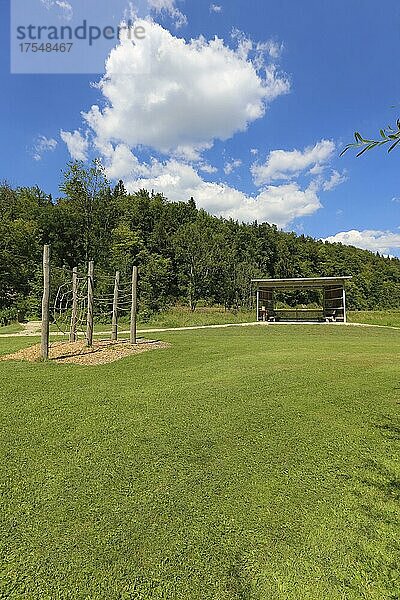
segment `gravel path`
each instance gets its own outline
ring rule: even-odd
[[[156,333],[179,331],[185,331],[207,329],[216,329],[232,327],[242,327],[262,325],[267,325],[267,323],[255,322],[250,323],[228,324],[184,327],[178,328],[159,328],[138,330],[137,334]],[[16,333],[8,334],[0,334],[0,338],[29,337],[35,337],[40,336],[41,322],[29,322],[24,325],[24,330]],[[108,330],[109,331],[94,332],[94,336],[106,335],[110,335],[112,331]],[[54,332],[50,332],[50,336],[66,336],[61,332],[56,331]],[[118,335],[129,335],[131,331],[127,330],[120,330]]]
[[[137,334],[161,333],[165,332],[184,331],[211,329],[221,329],[235,327],[264,326],[277,326],[298,324],[301,325],[327,325],[324,323],[309,322],[300,323],[280,322],[282,323],[251,322],[247,323],[214,325],[197,326],[173,328],[159,328],[138,330]],[[17,333],[7,334],[0,334],[0,338],[29,337],[36,337],[40,336],[41,321],[33,321],[24,324],[24,330]],[[396,330],[400,330],[400,327],[379,325],[356,323],[347,323],[345,326],[372,328],[380,328]],[[111,334],[110,330],[109,331],[95,332],[94,336],[106,336]],[[119,335],[129,335],[130,330],[123,330],[119,331]],[[51,332],[50,336],[65,336],[60,332]],[[329,326],[343,326],[343,323],[330,323]]]

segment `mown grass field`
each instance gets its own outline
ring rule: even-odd
[[[153,314],[149,319],[143,320],[139,313],[138,328],[142,330],[157,328],[172,328],[213,325],[242,323],[253,322],[256,318],[255,311],[226,311],[221,308],[208,308],[202,307],[198,308],[193,313],[190,309],[183,307],[175,307],[168,310],[158,313]],[[95,330],[100,331],[106,331],[110,329],[110,325],[95,324]],[[129,318],[120,321],[120,329],[129,329]]]
[[[400,310],[388,310],[386,311],[355,311],[349,313],[349,322],[357,322],[361,323],[385,326],[400,327]]]
[[[21,324],[17,323],[13,323],[13,324],[5,326],[1,326],[0,329],[0,334],[10,334],[17,333],[23,330],[23,326]]]
[[[207,308],[199,307],[194,313],[183,307],[177,307],[152,315],[148,320],[144,321],[139,314],[138,326],[140,330],[159,328],[170,328],[227,324],[255,322],[256,318],[255,310],[251,311],[225,311],[221,308]],[[400,310],[393,310],[391,311],[349,311],[348,316],[349,322],[387,326],[391,326],[400,327]],[[111,330],[111,324],[95,323],[95,331],[102,332]],[[129,330],[129,317],[120,320],[120,330]],[[56,326],[52,324],[51,331],[59,331]],[[4,328],[0,328],[0,333],[3,333]]]
[[[138,315],[138,329],[143,330],[158,328],[175,328],[184,327],[229,324],[253,322],[256,318],[255,311],[235,311],[225,310],[219,307],[198,307],[194,313],[189,308],[183,307],[174,307],[159,313],[155,313],[145,320],[141,314]],[[94,332],[100,332],[111,331],[111,323],[95,323],[94,328]],[[124,317],[119,319],[119,330],[129,330],[130,324],[130,316],[125,315]],[[51,331],[56,332],[60,329],[55,325],[51,325]],[[68,325],[66,325],[64,330],[68,330]],[[2,328],[0,328],[0,333],[2,333]]]
[[[174,307],[165,311],[153,314],[149,319],[144,320],[139,313],[138,328],[142,330],[158,328],[170,328],[226,324],[245,323],[254,322],[256,318],[255,310],[226,311],[219,307],[198,307],[194,313],[185,307]],[[400,327],[400,310],[393,310],[389,311],[349,311],[348,316],[348,322]],[[23,326],[19,324],[13,324],[6,327],[0,327],[0,335],[22,331]],[[111,323],[95,323],[94,330],[98,332],[111,331]],[[129,330],[129,316],[119,320],[120,330]],[[51,332],[60,332],[58,325],[51,325]],[[66,332],[69,327],[67,323],[64,327]]]
[[[163,333],[161,339],[172,343],[172,349],[144,354],[99,367],[0,362],[0,402],[1,438],[0,487],[2,504],[0,542],[2,563],[0,598],[36,600],[276,600],[378,600],[399,598],[400,444],[400,335],[394,330],[325,326],[285,326]],[[35,339],[1,339],[0,354],[32,344]]]

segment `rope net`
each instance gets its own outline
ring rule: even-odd
[[[69,337],[74,333],[77,340],[86,339],[88,306],[88,274],[76,273],[75,291],[75,326],[72,328],[72,318],[74,310],[74,272],[69,270],[57,268],[54,278],[58,284],[54,291],[50,309],[50,320],[59,335]],[[93,320],[95,324],[109,325],[112,321],[116,277],[107,275],[95,275],[93,285]],[[122,283],[118,284],[117,293],[118,298],[117,305],[117,313],[118,321],[127,319],[130,315],[132,303],[132,292],[131,285]]]

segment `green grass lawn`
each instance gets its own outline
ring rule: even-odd
[[[349,322],[354,322],[378,325],[400,327],[400,310],[390,310],[386,311],[367,311],[349,312]]]
[[[256,320],[255,310],[251,311],[224,311],[223,309],[216,307],[209,308],[205,307],[200,307],[194,313],[184,307],[176,307],[153,315],[145,322],[139,315],[138,324],[138,328],[142,330],[158,328],[170,328],[194,326],[227,324],[242,323],[249,323]],[[353,322],[400,327],[400,311],[392,310],[390,311],[349,311],[348,316],[349,322]],[[94,327],[95,332],[111,331],[111,324],[96,323]],[[129,330],[129,318],[125,316],[125,319],[121,319],[119,325],[120,330]],[[55,325],[51,325],[51,331],[58,332],[59,328]],[[6,331],[5,328],[0,328],[0,333],[10,333],[14,331]],[[70,328],[66,325],[66,331]]]
[[[182,307],[176,307],[163,312],[157,313],[151,316],[149,320],[143,321],[139,313],[138,326],[141,330],[156,328],[171,328],[210,325],[241,323],[252,322],[256,320],[256,316],[255,311],[225,311],[220,308],[206,308],[200,307],[193,312],[186,308]],[[121,329],[129,329],[129,320],[122,321],[120,325]],[[97,330],[100,330],[101,325],[96,325]]]
[[[17,333],[23,330],[23,326],[21,324],[17,323],[13,323],[13,324],[6,326],[4,326],[0,327],[0,335],[3,334],[8,334]]]
[[[50,364],[0,363],[0,401],[1,437],[0,485],[2,502],[0,542],[2,558],[0,598],[16,600],[331,600],[382,600],[399,598],[400,444],[400,335],[394,330],[291,325],[285,326],[163,333],[161,338],[172,343],[171,349],[143,354],[109,365],[94,367]],[[35,339],[1,339],[0,354],[30,345]]]
[[[184,308],[177,308],[164,312],[153,315],[149,321],[145,322],[141,321],[139,315],[139,321],[138,325],[140,329],[153,328],[167,328],[192,326],[213,325],[252,322],[256,320],[256,311],[227,311],[217,308],[200,308],[194,312]]]
[[[256,311],[225,311],[221,308],[215,307],[198,307],[194,313],[190,309],[183,307],[175,307],[168,310],[152,315],[148,320],[142,320],[140,313],[138,316],[138,328],[142,330],[158,328],[171,328],[195,326],[243,323],[252,322],[256,320]],[[96,332],[111,331],[111,324],[95,323],[94,330]],[[129,316],[124,318],[120,319],[119,326],[120,330],[129,330],[130,324]],[[51,331],[55,332],[59,331],[56,325],[51,325]],[[68,330],[68,325],[65,329]]]

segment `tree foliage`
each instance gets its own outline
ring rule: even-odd
[[[342,152],[340,156],[342,156],[350,149],[358,149],[357,158],[366,152],[380,146],[389,146],[388,150],[389,154],[400,142],[400,119],[397,119],[395,128],[389,125],[387,128],[380,130],[380,137],[377,139],[366,139],[358,132],[354,133],[355,141],[347,145]]]
[[[188,202],[169,202],[161,195],[142,190],[131,195],[127,192],[122,182],[113,188],[106,179],[100,165],[95,163],[87,170],[82,164],[74,163],[67,168],[60,198],[54,200],[36,187],[13,189],[4,183],[0,189],[0,311],[19,310],[20,315],[39,313],[41,289],[41,256],[43,243],[50,243],[52,247],[52,265],[56,267],[78,267],[84,271],[88,258],[95,261],[97,273],[111,274],[118,269],[124,278],[129,278],[132,264],[140,266],[140,309],[145,315],[177,303],[186,303],[193,311],[201,302],[237,309],[251,307],[253,300],[251,279],[259,277],[300,277],[353,275],[348,291],[349,307],[355,309],[400,308],[400,260],[339,244],[332,244],[278,230],[276,226],[265,223],[240,224],[232,220],[217,218],[197,209],[193,198]],[[314,302],[318,299],[311,292],[294,299],[300,303]]]

